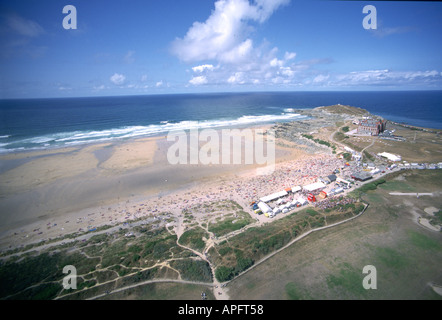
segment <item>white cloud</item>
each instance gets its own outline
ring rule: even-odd
[[[110,77],[110,81],[116,85],[121,85],[125,83],[126,77],[122,74],[115,73],[115,74]]]
[[[282,56],[278,55],[278,48],[270,46],[266,39],[256,46],[250,35],[255,30],[253,24],[261,23],[269,19],[273,12],[283,5],[287,4],[290,0],[218,0],[209,17],[203,22],[194,22],[183,38],[177,38],[171,45],[171,52],[184,62],[202,61],[207,62],[218,61],[217,67],[207,63],[192,67],[194,73],[204,73],[204,77],[194,77],[188,82],[192,84],[206,83],[215,85],[230,84],[248,84],[253,85],[270,83],[288,83],[293,80],[302,68],[308,69],[314,64],[297,65],[293,62],[297,53],[287,51]]]
[[[281,67],[280,69],[280,73],[285,76],[291,78],[293,78],[295,74],[295,72],[290,68],[292,67]]]
[[[172,52],[183,61],[197,61],[214,59],[227,62],[234,62],[237,57],[244,58],[252,51],[252,41],[246,38],[252,29],[248,24],[249,21],[256,21],[261,23],[268,19],[274,11],[284,4],[288,4],[289,0],[257,0],[252,4],[247,0],[219,0],[215,2],[215,7],[208,19],[204,22],[194,22],[186,34],[182,39],[178,38],[172,43]]]
[[[195,72],[200,72],[200,73],[204,71],[205,70],[206,70],[210,71],[214,69],[214,66],[210,64],[203,64],[205,65],[196,66],[191,69]]]
[[[286,52],[284,56],[284,59],[287,61],[294,59],[296,57],[296,53],[290,52]]]
[[[376,37],[380,37],[380,38],[396,34],[401,34],[408,33],[416,30],[414,29],[416,28],[400,26],[402,27],[385,27],[381,25],[376,29],[370,29],[370,30]]]
[[[196,76],[198,77],[194,77],[190,80],[189,81],[190,84],[195,85],[202,85],[207,83],[207,78],[204,76]]]
[[[434,84],[441,83],[442,79],[442,75],[437,70],[417,71],[393,71],[386,69],[384,70],[374,70],[356,71],[345,74],[339,74],[329,81],[329,84],[337,86],[359,86],[363,85],[374,86],[391,86],[395,87],[404,86],[416,86],[433,83]]]
[[[142,75],[140,79],[141,82],[146,82],[148,78],[148,76],[146,75]]]
[[[162,85],[164,84],[162,80],[157,82],[156,82],[155,86],[158,87],[164,86]]]
[[[328,75],[323,75],[321,74],[317,76],[313,79],[313,83],[319,84],[317,83],[322,83],[329,79],[330,76]]]
[[[273,67],[282,67],[283,65],[283,61],[281,60],[277,60],[279,59],[275,58],[270,61],[270,66]]]
[[[126,55],[124,57],[124,62],[130,64],[134,62],[135,60],[134,56],[135,52],[136,51],[128,51]]]
[[[235,74],[230,76],[227,81],[228,83],[233,84],[244,84],[244,73],[242,72],[236,72]]]
[[[253,44],[252,40],[248,39],[246,39],[246,40],[234,47],[230,50],[223,53],[219,55],[219,58],[221,62],[236,64],[242,62],[243,62],[250,58],[253,51]]]
[[[105,85],[103,84],[99,86],[94,86],[93,89],[93,91],[100,91],[106,89]]]
[[[17,15],[9,15],[6,19],[7,26],[14,32],[22,36],[31,37],[36,37],[44,33],[44,30],[37,22],[23,18]]]

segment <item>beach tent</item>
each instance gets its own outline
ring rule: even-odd
[[[337,178],[337,180],[335,181],[340,182],[347,184],[347,186],[351,184],[350,182],[341,178]]]
[[[330,196],[338,194],[344,191],[344,189],[340,187],[335,189],[334,189],[329,192],[329,194]]]
[[[303,187],[304,190],[308,192],[312,192],[316,190],[324,188],[326,185],[324,183],[320,182],[315,182],[317,183],[310,184]]]
[[[261,198],[260,197],[260,201],[264,202],[268,202],[282,197],[287,195],[288,194],[287,191],[284,190]]]
[[[298,200],[299,206],[302,206],[308,203],[308,202],[307,200],[303,198],[299,198]]]
[[[312,194],[308,194],[308,201],[312,202],[316,202],[316,199],[314,195]]]
[[[263,211],[261,212],[267,213],[271,213],[269,212],[273,213],[273,211],[270,206],[263,202],[259,202],[258,205],[258,207]]]

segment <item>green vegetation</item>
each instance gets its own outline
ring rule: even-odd
[[[208,239],[208,234],[203,229],[199,227],[195,227],[187,231],[182,234],[179,240],[179,243],[185,246],[187,246],[191,248],[200,252],[202,252],[206,245],[204,240],[202,239],[204,238]]]
[[[230,268],[225,266],[218,266],[215,271],[215,275],[216,279],[220,282],[223,282],[228,281],[232,279],[234,275],[234,268]]]
[[[82,299],[94,293],[99,284],[105,282],[114,280],[118,277],[130,276],[122,279],[120,283],[129,283],[136,280],[149,278],[154,274],[154,270],[146,271],[138,271],[142,268],[153,266],[157,261],[162,261],[174,257],[186,257],[185,250],[177,246],[176,241],[177,237],[168,233],[165,227],[153,230],[144,230],[140,236],[128,238],[116,233],[112,235],[102,234],[93,236],[87,241],[77,245],[76,251],[70,253],[75,244],[59,246],[40,254],[28,254],[21,259],[10,259],[0,264],[0,298],[23,299],[52,299],[59,295],[63,295],[70,292],[62,289],[62,280],[66,275],[62,273],[63,267],[67,265],[72,265],[76,267],[78,276],[77,291],[72,297]]]
[[[375,159],[370,153],[365,150],[364,152],[363,150],[363,157],[364,157],[363,161],[375,161]]]
[[[337,141],[341,141],[340,142],[344,140],[344,139],[348,139],[349,137],[341,132],[339,131],[338,131],[334,134],[333,138]]]
[[[229,284],[232,299],[236,299],[248,294],[249,299],[310,299],[397,299],[442,300],[427,283],[438,283],[442,253],[440,233],[426,230],[413,221],[409,213],[416,210],[421,214],[424,208],[439,207],[438,197],[400,197],[390,196],[385,190],[394,190],[393,185],[401,186],[401,190],[413,189],[419,192],[434,192],[440,190],[442,171],[434,170],[406,171],[386,175],[383,180],[371,181],[361,198],[370,204],[366,213],[353,222],[343,224],[338,227],[315,233],[285,249],[283,253],[275,255],[246,274]],[[308,219],[325,216],[327,224],[341,220],[345,214],[351,217],[353,212],[359,212],[363,205],[360,201],[322,211],[313,207],[319,214],[311,216],[311,211],[304,210],[293,217],[293,222],[286,220],[281,229],[292,223],[292,230],[299,230],[298,236],[310,227]],[[374,265],[377,269],[377,290],[364,290],[362,281],[367,275],[362,272],[365,265]],[[246,246],[238,243],[233,238],[228,240],[232,249],[239,249],[247,255]],[[221,263],[229,268],[234,266],[229,259],[233,253],[227,252]],[[256,239],[267,238],[267,232],[256,233]],[[346,208],[346,212],[339,212],[340,208]],[[254,283],[249,288],[248,283]]]
[[[356,199],[360,199],[363,193],[364,194],[368,192],[368,191],[372,191],[376,190],[379,185],[386,183],[386,181],[384,178],[380,178],[382,179],[379,179],[369,183],[367,183],[358,188],[354,190],[349,193],[349,196]]]
[[[340,264],[340,269],[338,274],[331,274],[327,276],[326,281],[327,285],[330,290],[338,290],[341,296],[348,296],[352,298],[359,297],[364,297],[367,293],[367,292],[362,285],[363,275],[360,270],[358,270],[347,263]]]
[[[318,212],[311,208],[307,208],[306,211],[306,213],[310,215],[311,216],[315,216],[319,214]]]
[[[171,283],[151,283],[149,284],[143,285],[119,292],[112,293],[100,299],[103,300],[179,300],[201,300],[201,292],[205,292],[208,300],[215,300],[212,288],[208,286],[197,285],[193,284]]]
[[[303,300],[312,299],[308,293],[304,292],[299,286],[292,282],[288,282],[285,286],[284,288],[287,296],[289,300]]]
[[[283,247],[296,237],[309,230],[318,228],[353,216],[361,211],[364,206],[361,202],[337,206],[326,214],[324,210],[320,209],[307,208],[298,212],[296,215],[291,215],[275,221],[268,225],[250,228],[234,237],[230,238],[228,242],[224,241],[216,246],[216,251],[213,247],[209,252],[213,261],[218,267],[215,273],[215,277],[220,281],[227,281],[248,268],[267,255]],[[331,222],[327,219],[332,216]]]
[[[435,216],[430,219],[430,223],[433,225],[441,225],[442,223],[442,211],[440,210],[433,215]]]
[[[345,127],[341,127],[343,128],[341,130],[345,133],[350,131],[348,130],[350,130],[348,126],[343,126]]]
[[[324,145],[333,149],[334,153],[336,150],[336,146],[327,141],[316,138],[315,139],[312,135],[306,134],[302,134],[302,138],[303,137],[307,139],[312,140],[316,143],[321,144],[319,145]]]
[[[429,250],[440,251],[442,247],[438,242],[420,233],[413,231],[408,231],[408,234],[410,238],[412,244],[420,248],[425,250]]]
[[[408,262],[407,258],[396,250],[390,248],[384,247],[379,247],[377,248],[376,249],[376,256],[377,260],[388,268],[392,269],[399,270],[407,266]]]
[[[206,282],[212,282],[212,275],[210,267],[206,261],[189,259],[184,259],[182,260],[175,260],[171,261],[170,266],[179,271],[182,279],[191,281]]]
[[[77,253],[68,255],[59,253],[50,254],[46,253],[35,256],[28,257],[19,262],[7,262],[2,264],[0,268],[0,297],[6,297],[10,295],[12,299],[53,299],[62,289],[61,281],[65,275],[61,272],[65,265],[72,265],[77,266],[77,273],[87,273],[95,268],[99,260],[95,258],[89,259]],[[88,283],[83,284],[88,286]]]
[[[237,218],[233,217],[229,217],[220,222],[214,223],[209,225],[208,231],[213,233],[215,236],[219,237],[234,231],[239,230],[244,227],[253,222],[253,221],[249,214],[241,210],[237,216]]]
[[[326,141],[319,139],[315,138],[311,135],[307,134],[302,134],[303,137],[314,141],[314,142],[322,145],[327,145],[325,146],[331,147],[331,144],[327,141]]]
[[[352,154],[350,153],[346,153],[348,152],[342,154],[345,160],[347,161],[351,161],[352,157]]]

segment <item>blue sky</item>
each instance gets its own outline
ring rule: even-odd
[[[162,0],[101,1],[20,0],[0,2],[0,98],[64,97],[236,91],[313,90],[442,90],[442,2],[279,0]],[[366,4],[375,5],[377,13],[377,30],[365,30],[361,22],[366,15],[362,11]],[[62,12],[64,5],[74,5],[77,11],[77,29],[64,30],[62,23],[65,16]]]

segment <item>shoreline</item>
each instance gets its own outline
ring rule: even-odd
[[[125,142],[93,144],[77,148],[65,148],[47,152],[23,153],[21,157],[16,154],[9,160],[18,162],[17,166],[0,173],[0,210],[2,214],[2,223],[0,227],[0,247],[5,249],[11,246],[16,247],[43,239],[53,238],[80,230],[84,230],[89,226],[100,226],[117,221],[124,222],[124,211],[130,212],[130,205],[137,199],[142,202],[177,194],[183,194],[200,186],[227,180],[256,169],[260,165],[205,165],[201,164],[191,165],[171,165],[167,163],[166,154],[169,143],[164,136],[137,138]],[[277,160],[290,158],[293,152],[284,148],[277,148],[276,156]],[[269,129],[271,125],[264,126],[254,126],[253,129]],[[107,148],[106,155],[98,154]],[[106,211],[113,211],[111,217]]]
[[[143,217],[154,216],[164,210],[178,216],[186,204],[207,199],[234,199],[243,205],[248,205],[247,200],[253,192],[239,191],[237,185],[253,185],[259,165],[205,165],[201,164],[170,165],[166,159],[167,149],[174,142],[168,142],[164,134],[153,137],[135,137],[128,140],[89,144],[81,146],[8,155],[8,161],[15,161],[19,164],[10,170],[0,171],[0,210],[2,217],[0,228],[0,250],[22,247],[28,244],[106,225],[113,225]],[[307,161],[331,163],[338,159],[329,149],[319,146],[312,146],[310,141],[294,141],[277,135],[275,150],[276,175],[280,175],[284,168],[305,168]],[[354,118],[354,114],[337,114],[323,107],[294,111],[308,118],[287,122],[274,122],[270,124],[236,126],[227,128],[271,129],[277,131],[282,127],[298,133],[309,132],[335,126],[337,121],[347,121]],[[265,193],[274,190],[276,186],[271,187],[259,181],[260,189],[254,192]],[[229,190],[230,194],[222,195],[221,188]],[[357,112],[367,113],[365,109],[355,108]],[[223,128],[213,128],[219,133]],[[290,182],[301,184],[301,180]],[[0,154],[0,161],[4,159]]]

